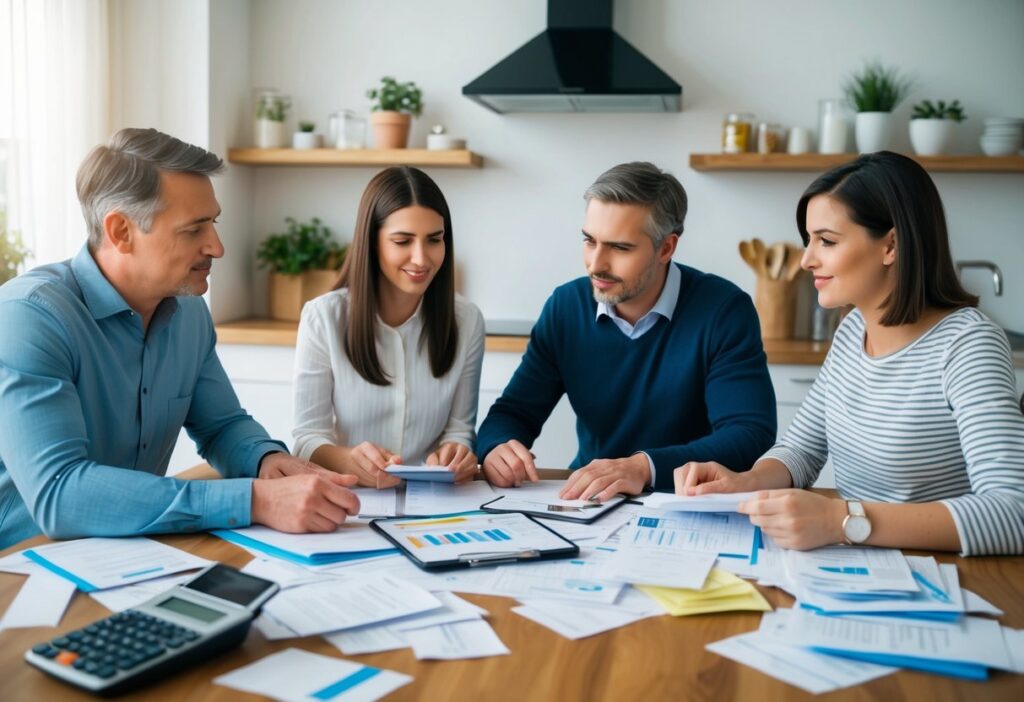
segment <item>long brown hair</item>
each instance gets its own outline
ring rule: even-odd
[[[334,289],[348,287],[348,326],[343,340],[346,353],[355,370],[366,380],[375,385],[388,386],[391,382],[381,365],[376,348],[375,328],[379,310],[379,284],[381,276],[378,254],[379,231],[384,220],[395,211],[412,206],[421,206],[433,210],[443,218],[445,254],[441,267],[425,292],[422,307],[424,325],[418,346],[427,345],[433,376],[444,376],[453,366],[458,340],[458,332],[455,314],[454,247],[450,212],[446,200],[436,183],[421,170],[406,166],[396,166],[381,171],[368,184],[360,201],[353,239]]]
[[[809,237],[806,227],[807,206],[812,197],[824,194],[836,199],[845,206],[851,220],[868,230],[870,236],[878,240],[894,229],[897,243],[897,273],[894,289],[881,305],[884,313],[880,321],[884,327],[915,323],[927,308],[948,309],[977,306],[978,299],[966,291],[959,282],[952,260],[944,211],[938,191],[925,169],[912,159],[892,152],[882,151],[863,155],[851,162],[836,167],[817,178],[803,193],[796,208],[798,230],[806,247]]]

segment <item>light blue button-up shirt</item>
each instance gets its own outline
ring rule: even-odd
[[[597,302],[597,310],[595,319],[599,321],[603,315],[610,318],[620,331],[629,338],[634,340],[639,338],[652,329],[661,316],[671,321],[678,300],[681,282],[681,274],[679,268],[669,261],[667,276],[661,292],[654,306],[633,325],[618,315],[613,306],[601,302]],[[641,452],[647,458],[651,476],[650,485],[654,486],[656,477],[656,469],[653,461],[648,454]]]
[[[43,531],[51,537],[117,536],[246,526],[250,524],[251,484],[263,456],[287,447],[270,439],[262,427],[242,409],[215,352],[215,332],[205,301],[196,297],[167,298],[159,304],[146,333],[138,316],[103,275],[85,246],[72,260],[35,269],[0,287],[0,549]],[[183,424],[204,458],[230,480],[192,481],[163,477]]]

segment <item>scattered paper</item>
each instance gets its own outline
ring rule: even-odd
[[[614,603],[624,586],[621,582],[560,575],[531,573],[518,570],[517,566],[498,567],[494,575],[491,594],[516,598],[564,599],[596,603]]]
[[[384,552],[394,551],[393,545],[369,527],[365,521],[350,521],[341,524],[335,532],[298,534],[285,533],[260,525],[234,530],[215,530],[214,534],[226,540],[272,556],[306,564],[329,563],[360,554],[380,555]]]
[[[1024,673],[1024,629],[1014,629],[1003,626],[1002,630],[1005,646],[1010,656],[1011,671],[1018,673]]]
[[[293,648],[289,648],[215,678],[213,683],[238,690],[289,702],[307,702],[311,700],[331,700],[341,702],[372,702],[411,682],[414,678],[402,674]]]
[[[819,694],[864,683],[896,671],[897,668],[856,661],[815,653],[799,647],[782,644],[758,632],[751,632],[706,645],[707,650],[755,669],[767,675],[814,694]]]
[[[507,655],[511,652],[501,641],[488,623],[482,620],[472,620],[426,628],[406,631],[404,634],[412,646],[414,654],[418,660],[446,660],[489,657],[499,655]]]
[[[756,498],[757,492],[723,493],[718,493],[693,496],[683,496],[670,493],[655,492],[639,500],[648,508],[666,511],[701,512],[736,512],[739,503]]]
[[[241,572],[275,582],[283,589],[314,583],[334,578],[331,572],[315,572],[292,562],[271,558],[267,558],[262,555],[253,559],[242,568]]]
[[[359,517],[390,517],[397,515],[397,494],[395,488],[376,489],[372,488],[350,488],[360,500]]]
[[[622,535],[620,543],[622,547],[647,546],[679,549],[722,556],[731,556],[749,559],[754,551],[756,530],[746,515],[723,513],[676,512],[670,513],[648,512],[636,518],[634,522]]]
[[[19,574],[30,575],[39,567],[25,556],[23,551],[10,554],[0,559],[0,572],[6,572]]]
[[[139,605],[179,584],[186,582],[194,578],[195,574],[186,574],[182,575],[174,575],[111,589],[89,593],[90,597],[112,612],[120,612]]]
[[[576,640],[625,626],[650,616],[621,609],[579,605],[561,601],[539,600],[527,600],[523,606],[513,608],[512,611],[545,627],[568,639]]]
[[[300,636],[304,636],[347,629],[427,611],[441,607],[441,602],[433,595],[419,587],[387,577],[353,577],[343,580],[322,582],[283,590],[264,605],[264,611],[280,623]]]
[[[0,630],[15,628],[44,626],[53,627],[58,625],[68,604],[76,591],[75,584],[41,567],[35,565],[36,571],[30,574],[0,620]]]
[[[729,611],[771,611],[771,606],[753,585],[719,568],[714,568],[710,573],[703,588],[698,590],[670,588],[651,586],[637,586],[637,588],[655,600],[672,616],[684,616]]]
[[[601,575],[608,579],[635,584],[656,585],[666,587],[701,589],[716,560],[716,555],[684,550],[680,548],[634,541],[634,535],[626,534],[625,544],[608,558],[601,571]]]
[[[456,485],[424,481],[411,481],[406,483],[404,511],[405,515],[428,516],[450,514],[476,510],[484,503],[494,499],[494,493],[487,481],[475,480],[462,485]]]
[[[976,614],[984,614],[999,617],[1004,616],[1004,611],[968,589],[962,589],[966,612]]]
[[[26,557],[76,584],[81,591],[91,592],[151,579],[183,571],[201,568],[212,563],[184,551],[144,537],[126,538],[102,538],[96,537],[53,543],[25,550]]]

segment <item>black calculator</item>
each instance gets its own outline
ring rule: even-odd
[[[240,644],[261,607],[280,587],[274,582],[248,575],[220,563],[202,570],[193,580],[173,588],[137,606],[36,645],[24,654],[28,663],[65,682],[101,695],[119,694],[160,678]]]

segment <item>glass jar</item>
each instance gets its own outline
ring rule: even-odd
[[[254,123],[254,143],[257,148],[282,148],[288,144],[288,135],[285,126],[287,112],[291,105],[289,97],[272,88],[265,88],[255,90]]]
[[[782,125],[771,123],[759,123],[757,130],[757,152],[763,154],[780,152],[784,151],[785,139],[785,131]]]
[[[366,149],[366,119],[351,110],[340,110],[330,114],[328,121],[328,141],[330,146],[339,149]]]
[[[748,152],[753,144],[751,139],[752,127],[754,116],[749,113],[731,113],[726,115],[722,125],[722,152],[728,154]]]
[[[838,99],[824,99],[819,101],[819,154],[841,154],[846,152],[846,147],[848,127],[848,119],[843,101]]]

